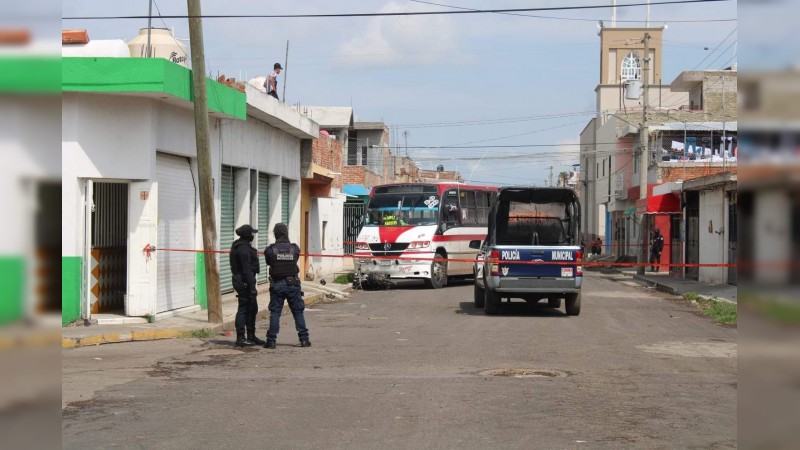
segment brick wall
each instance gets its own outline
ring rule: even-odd
[[[343,184],[345,185],[352,184],[363,185],[369,188],[378,185],[392,182],[392,180],[388,180],[384,181],[384,176],[381,174],[377,174],[370,171],[364,166],[343,166],[341,179],[343,179]]]
[[[674,182],[680,180],[685,181],[701,177],[715,174],[723,172],[737,173],[737,168],[735,164],[729,164],[725,167],[721,164],[717,163],[713,164],[699,164],[695,163],[689,164],[684,168],[683,163],[659,163],[658,166],[660,173],[660,183]]]
[[[313,163],[332,171],[332,172],[343,173],[342,159],[343,151],[343,147],[341,141],[321,134],[318,138],[313,140],[312,147],[312,159]],[[348,183],[343,183],[343,176],[336,176],[331,186],[342,189],[343,184],[350,184]]]

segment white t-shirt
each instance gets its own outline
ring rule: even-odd
[[[264,85],[268,93],[272,92],[272,90],[271,85],[269,81],[269,77],[273,77],[275,80],[275,90],[277,91],[278,78],[279,74],[274,71],[273,71],[265,81]]]

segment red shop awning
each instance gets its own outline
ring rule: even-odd
[[[680,213],[680,201],[678,196],[674,194],[665,194],[663,195],[651,196],[646,199],[640,199],[636,201],[637,214],[667,214]]]

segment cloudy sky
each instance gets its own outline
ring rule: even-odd
[[[235,78],[268,74],[274,62],[283,63],[286,41],[290,41],[286,93],[288,102],[319,106],[353,106],[358,120],[387,122],[403,148],[403,132],[407,130],[409,151],[426,168],[442,164],[448,169],[458,169],[471,180],[496,184],[543,184],[552,164],[555,176],[577,162],[578,148],[573,145],[592,114],[595,104],[594,89],[599,80],[599,55],[598,20],[610,23],[611,9],[522,13],[560,19],[494,14],[344,18],[251,18],[203,20],[208,70]],[[679,21],[737,18],[736,1],[703,4],[651,6],[651,24],[669,24],[664,36],[664,83],[669,83],[682,71],[698,67],[716,69],[730,64],[734,58],[737,22],[683,23]],[[452,9],[405,0],[256,2],[241,0],[204,0],[203,14],[308,14],[427,11]],[[78,0],[62,3],[62,17],[147,15],[148,0],[113,2],[102,0]],[[132,39],[146,24],[146,19],[128,20],[64,20],[63,28],[86,28],[93,39]],[[430,0],[443,5],[471,8],[524,8],[575,5],[609,5],[611,0]],[[154,15],[186,14],[186,1],[157,0]],[[187,19],[155,19],[152,26],[174,28],[177,38],[188,39]],[[644,21],[645,7],[618,8],[618,20]],[[514,148],[416,149],[412,147],[510,145]],[[632,22],[619,25],[642,26]]]

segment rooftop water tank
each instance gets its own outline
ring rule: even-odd
[[[641,97],[641,93],[642,83],[640,80],[629,80],[625,82],[625,98],[628,100],[637,100]]]
[[[185,45],[176,39],[169,29],[161,28],[150,28],[150,46],[153,57],[158,57],[167,59],[177,64],[188,68],[190,58]],[[148,28],[143,28],[139,30],[139,35],[128,43],[131,57],[147,57]]]

